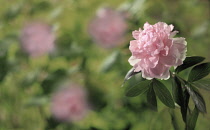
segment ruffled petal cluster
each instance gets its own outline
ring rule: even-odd
[[[187,51],[185,38],[182,37],[178,38],[172,38],[179,32],[177,31],[172,31],[174,27],[173,25],[167,25],[167,24],[163,22],[159,22],[151,26],[149,23],[145,23],[143,29],[136,30],[132,33],[135,40],[130,41],[130,45],[129,48],[132,54],[132,55],[129,59],[129,63],[133,66],[135,70],[133,71],[137,72],[141,71],[142,73],[142,77],[148,79],[158,78],[159,79],[168,79],[170,76],[169,69],[173,66],[175,67],[180,65],[183,64],[183,61],[186,57],[186,49]]]

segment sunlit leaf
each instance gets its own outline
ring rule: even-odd
[[[123,86],[125,82],[131,78],[133,76],[141,72],[134,72],[134,68],[133,68],[129,70],[126,75],[124,79],[123,85],[121,86]]]
[[[169,91],[165,86],[164,84],[159,81],[155,79],[153,81],[153,87],[155,92],[158,97],[162,102],[162,103],[171,108],[175,108],[175,105],[171,95]]]
[[[149,85],[151,81],[149,80],[144,80],[146,81],[141,81],[138,83],[130,87],[130,85],[127,89],[126,92],[126,96],[133,97],[137,96],[143,93],[149,89]]]
[[[194,56],[190,57],[186,57],[186,58],[183,63],[183,64],[179,66],[174,70],[178,73],[181,72],[181,71],[186,69],[203,61],[205,58],[200,56]]]
[[[185,86],[188,92],[192,98],[193,101],[196,106],[200,112],[205,113],[206,113],[206,105],[204,100],[200,93],[199,94],[198,90],[195,90],[195,89],[192,85],[188,84],[186,85]]]
[[[193,82],[201,79],[208,75],[210,72],[210,62],[206,63],[203,63],[192,68],[192,69],[189,75],[188,80],[189,82]]]

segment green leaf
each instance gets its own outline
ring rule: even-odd
[[[171,108],[175,108],[175,105],[171,95],[169,91],[165,86],[164,84],[159,81],[155,79],[153,79],[153,87],[155,92],[158,97],[162,102],[162,103]]]
[[[60,69],[56,70],[48,75],[48,77],[41,82],[41,86],[43,91],[43,94],[48,94],[52,92],[57,86],[60,81],[64,79],[67,75],[67,71],[64,69]]]
[[[171,118],[171,122],[173,126],[174,130],[180,130],[180,126],[175,113],[175,110],[171,110],[169,111]]]
[[[192,69],[189,75],[188,80],[189,82],[193,82],[201,79],[208,75],[210,72],[210,62],[206,63],[203,63],[192,68]]]
[[[151,84],[147,93],[147,101],[149,105],[152,110],[157,111],[157,101],[155,93],[152,85]]]
[[[196,106],[200,112],[205,113],[206,113],[206,105],[204,100],[200,93],[199,94],[198,90],[194,90],[196,89],[190,84],[189,84],[185,85],[185,86],[188,92],[192,98],[193,101]]]
[[[203,79],[193,82],[193,85],[199,88],[200,88],[210,91],[210,79]]]
[[[48,97],[41,96],[39,97],[34,97],[28,100],[28,103],[27,101],[26,106],[42,106],[48,103],[49,100]]]
[[[124,79],[124,81],[122,85],[123,86],[125,82],[131,78],[133,76],[141,72],[142,71],[138,72],[134,72],[134,68],[133,68],[129,70],[126,75]]]
[[[199,115],[199,112],[196,106],[193,111],[189,116],[188,120],[187,121],[187,130],[194,130],[196,125],[197,120]]]
[[[129,70],[124,79],[124,80],[128,80],[133,76],[141,72],[134,72],[134,68],[133,68]]]
[[[206,58],[198,56],[193,56],[191,57],[186,57],[186,59],[184,60],[182,65],[178,66],[175,70],[177,73],[181,72],[181,71],[186,69],[201,62]]]
[[[188,105],[190,96],[188,92],[187,91],[186,89],[184,92],[184,96],[183,94],[184,98],[184,105],[185,106],[181,107],[181,111],[182,117],[184,122],[186,122],[187,116]]]
[[[181,84],[185,82],[181,82],[179,78],[175,76],[173,79],[172,89],[172,93],[175,101],[180,107],[181,112],[183,121],[186,122],[187,112],[189,100],[189,95],[187,91],[185,89],[184,93],[182,89],[182,85],[184,85],[185,84]]]
[[[144,81],[140,81],[140,82],[136,84],[131,87],[128,87],[126,91],[126,96],[133,97],[137,96],[143,93],[147,90],[148,90],[150,82],[152,82],[150,80],[146,80]]]
[[[173,78],[172,87],[172,94],[175,101],[180,107],[183,107],[184,105],[184,98],[182,88],[181,83],[177,77],[176,76]]]

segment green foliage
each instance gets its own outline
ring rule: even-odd
[[[204,89],[210,91],[210,79],[203,79],[196,81],[192,83],[193,85],[199,88]]]
[[[157,111],[157,101],[156,97],[152,84],[149,86],[149,89],[147,93],[147,101],[149,105],[152,110]]]
[[[152,83],[155,93],[162,102],[163,103],[167,106],[171,108],[175,108],[174,102],[172,97],[169,91],[165,86],[164,84],[159,81],[155,79],[154,79]]]
[[[206,113],[206,107],[205,102],[203,98],[198,91],[197,89],[196,91],[194,87],[189,84],[184,86],[186,87],[186,89],[191,97],[192,97],[192,99],[194,103],[200,112],[205,113]]]
[[[179,106],[183,106],[184,104],[184,98],[183,94],[182,87],[181,83],[177,77],[175,77],[177,76],[173,77],[172,81],[173,79],[172,88],[172,94],[175,101]]]
[[[183,64],[179,66],[174,70],[178,73],[188,68],[197,64],[201,62],[206,58],[198,56],[193,56],[191,57],[186,57],[186,58],[183,63]]]
[[[190,115],[190,116],[187,121],[187,125],[186,129],[189,130],[194,130],[196,125],[197,120],[199,113],[198,109],[196,108],[198,107],[195,107],[191,114]]]
[[[208,63],[203,63],[192,68],[192,70],[190,72],[188,79],[189,82],[193,82],[201,79],[208,75],[210,72],[210,62]]]
[[[4,50],[0,50],[2,51],[2,54],[0,54],[0,64],[1,62],[0,67],[0,82],[3,80],[6,75],[8,71],[7,55],[7,52],[4,52]]]
[[[149,86],[149,84],[152,82],[148,80],[144,80],[146,81],[141,81],[133,86],[129,87],[131,86],[129,86],[126,91],[126,96],[133,97],[137,96],[143,93],[148,90]]]

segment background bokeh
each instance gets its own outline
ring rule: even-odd
[[[142,27],[145,22],[152,24],[161,21],[175,25],[175,30],[179,30],[178,37],[185,37],[188,44],[188,50],[187,55],[192,56],[196,55],[206,57],[206,61],[210,61],[210,4],[209,0],[112,0],[19,0],[0,0],[0,106],[0,130],[11,130],[15,129],[28,130],[35,130],[52,129],[61,130],[65,129],[110,130],[173,130],[174,128],[171,122],[171,114],[175,115],[179,129],[184,129],[184,125],[178,108],[172,110],[166,107],[160,102],[158,102],[158,112],[151,111],[146,102],[145,95],[141,95],[134,98],[125,97],[124,92],[127,85],[134,83],[135,78],[126,84],[125,87],[121,87],[126,73],[131,67],[127,61],[131,54],[128,48],[130,39],[132,40],[132,31]],[[87,99],[90,107],[85,117],[77,121],[61,121],[56,119],[51,111],[52,97],[64,83],[75,84],[84,88],[87,94]],[[35,22],[39,22],[51,27],[50,33],[53,33],[55,48],[52,52],[37,56],[33,56],[27,51],[23,49],[22,39],[22,31],[25,26]],[[103,17],[97,11],[104,7],[118,12],[114,17],[123,17],[121,20],[126,23],[125,30],[120,31],[116,29],[105,33],[101,37],[115,36],[119,31],[122,39],[117,39],[116,45],[105,47],[103,42],[94,39],[94,33],[90,33],[93,25],[90,26],[91,22],[98,17]],[[196,129],[202,130],[210,128],[210,96],[209,92],[200,90],[207,104],[207,114],[200,114],[197,122]],[[115,28],[114,19],[112,23],[108,21],[104,25],[99,23],[95,24],[97,29],[101,26]],[[113,17],[103,18],[112,21]],[[169,90],[172,87],[165,81]],[[46,47],[44,41],[40,46]],[[185,71],[182,75],[188,75]],[[119,24],[115,25],[120,27]]]

